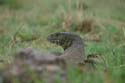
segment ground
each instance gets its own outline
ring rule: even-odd
[[[47,0],[7,0],[3,1],[1,0],[2,4],[0,4],[0,58],[1,62],[0,64],[1,68],[3,65],[2,61],[7,63],[11,62],[11,61],[13,57],[13,53],[18,49],[27,47],[31,47],[47,52],[63,52],[63,51],[60,46],[53,45],[48,42],[47,42],[46,38],[49,34],[60,31],[65,31],[74,32],[80,35],[83,39],[85,43],[85,49],[86,55],[91,54],[96,54],[100,56],[103,60],[102,64],[97,65],[97,71],[92,73],[85,73],[81,74],[81,73],[74,69],[69,69],[69,75],[71,83],[104,83],[124,83],[125,79],[125,60],[124,62],[125,56],[125,51],[124,53],[125,47],[125,4],[124,6],[125,2],[124,0],[51,0],[53,1]]]

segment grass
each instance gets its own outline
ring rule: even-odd
[[[47,0],[30,0],[24,1],[22,0],[21,3],[16,2],[21,0],[5,0],[4,4],[0,6],[0,59],[6,60],[4,61],[6,62],[10,62],[13,56],[12,54],[16,51],[16,49],[27,47],[31,47],[46,51],[47,52],[57,51],[58,52],[62,52],[62,49],[60,47],[56,47],[48,43],[46,40],[47,35],[59,31],[66,31],[75,32],[81,35],[81,37],[88,38],[88,39],[94,34],[99,35],[100,37],[99,42],[91,41],[85,41],[86,47],[85,46],[86,51],[86,55],[91,54],[101,54],[101,58],[102,56],[105,60],[103,64],[107,67],[102,66],[102,65],[98,65],[98,69],[96,72],[90,73],[86,73],[86,72],[82,74],[78,71],[75,69],[70,69],[69,72],[68,71],[71,83],[124,83],[125,81],[125,60],[124,62],[125,54],[124,56],[125,52],[124,53],[125,47],[125,15],[124,17],[125,11],[125,3],[124,1],[112,0],[92,0],[94,1],[88,0],[84,0],[84,2],[81,1],[83,0],[62,0],[55,0],[51,1]],[[87,18],[94,20],[96,25],[92,30],[92,31],[86,33],[81,31],[76,31],[81,22]],[[80,8],[80,9],[77,7],[78,3],[85,3],[80,5],[82,5],[86,4],[87,8]],[[104,72],[103,68],[105,68],[109,71]]]

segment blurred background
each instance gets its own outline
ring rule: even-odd
[[[13,56],[12,54],[18,49],[20,48],[31,47],[47,52],[63,52],[62,48],[58,46],[52,45],[46,41],[46,37],[50,34],[56,32],[60,32],[64,31],[73,32],[79,34],[85,41],[85,49],[86,55],[91,54],[96,54],[103,58],[103,65],[106,65],[104,66],[100,65],[97,67],[98,71],[92,73],[88,73],[82,74],[81,73],[74,70],[70,69],[69,74],[70,80],[72,80],[72,83],[124,83],[125,81],[125,0],[0,0],[0,60],[8,63],[12,61]],[[102,67],[106,69],[106,72],[101,72],[103,71]],[[4,64],[0,63],[0,67],[4,66],[2,65]]]

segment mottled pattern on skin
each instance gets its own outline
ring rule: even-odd
[[[54,43],[63,47],[64,50],[71,46],[73,39],[72,37],[73,35],[72,36],[69,34],[65,32],[64,33],[62,32],[58,33],[56,33],[49,35],[47,39],[49,40],[47,41],[51,41],[49,42]]]
[[[68,63],[75,65],[75,64],[84,63],[84,61],[86,58],[85,54],[84,53],[84,45],[83,41],[81,37],[75,34],[68,32],[59,32],[49,35],[47,39],[52,43],[54,43],[58,45],[62,46],[62,47],[65,51],[64,52],[60,57],[64,58],[67,62]]]
[[[63,50],[64,48],[64,53],[59,56],[60,57],[64,59],[68,64],[75,66],[78,68],[80,68],[80,70],[87,72],[92,71],[96,69],[96,63],[98,63],[99,58],[94,55],[93,57],[93,54],[86,56],[85,55],[84,47],[85,47],[83,39],[78,35],[70,32],[56,32],[58,33],[54,33],[48,36],[48,38],[47,38],[49,42],[62,46]]]

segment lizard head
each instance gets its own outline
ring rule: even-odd
[[[75,34],[68,32],[58,32],[56,33],[50,34],[47,38],[48,41],[55,44],[62,46],[64,50],[71,46],[74,40],[77,40],[75,39],[79,37],[79,36]]]

